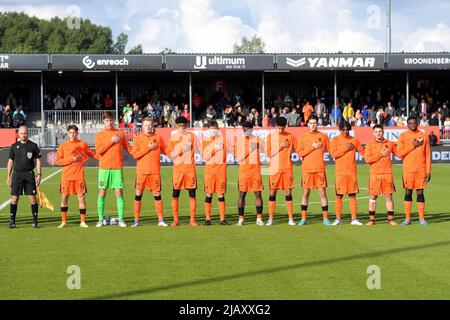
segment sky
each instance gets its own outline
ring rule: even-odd
[[[13,11],[22,11],[30,15],[45,19],[68,16],[86,18],[95,23],[111,27],[115,39],[122,31],[129,36],[127,50],[141,43],[145,53],[156,53],[167,47],[179,53],[187,52],[204,53],[232,53],[234,43],[239,43],[243,36],[250,37],[256,34],[262,38],[266,44],[265,51],[269,53],[292,52],[304,53],[323,52],[386,52],[386,0],[163,0],[130,0],[104,1],[80,0],[76,1],[22,0],[0,0],[0,12]],[[448,15],[450,8],[450,0],[392,0],[392,52],[431,52],[450,51],[450,21]]]

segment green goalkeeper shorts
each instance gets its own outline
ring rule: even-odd
[[[122,169],[99,169],[98,178],[98,188],[101,189],[124,189],[123,174]]]

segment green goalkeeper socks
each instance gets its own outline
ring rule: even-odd
[[[119,220],[123,220],[124,212],[124,201],[123,197],[120,197],[116,198],[117,209],[118,211],[118,216]]]
[[[104,218],[104,212],[105,198],[99,196],[98,199],[98,213],[99,221],[102,221]]]

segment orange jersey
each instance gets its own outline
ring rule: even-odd
[[[192,132],[179,133],[178,131],[174,131],[171,136],[167,149],[167,155],[173,159],[173,167],[174,173],[190,173],[195,172],[195,158],[194,154],[195,146],[195,136]],[[184,147],[189,147],[189,151],[184,151]]]
[[[255,176],[261,176],[261,171],[260,154],[263,143],[261,139],[257,136],[246,137],[242,136],[238,136],[236,139],[236,143],[234,147],[234,155],[239,165],[239,177],[246,176],[246,177]],[[251,145],[255,146],[254,150],[250,150]]]
[[[270,174],[274,174],[284,172],[292,172],[292,163],[291,158],[292,150],[297,150],[298,148],[297,139],[291,134],[285,131],[281,132],[274,131],[267,136],[267,143],[266,154],[270,159],[269,166],[269,170]],[[285,147],[282,145],[286,143],[289,146]]]
[[[215,175],[217,174],[226,176],[227,167],[226,166],[226,155],[227,151],[226,142],[225,136],[219,135],[221,136],[213,137],[203,135],[202,144],[202,157],[205,161],[205,175]]]
[[[398,156],[403,159],[403,172],[416,172],[425,171],[430,174],[431,172],[431,154],[429,141],[428,136],[424,133],[418,130],[415,132],[409,130],[399,135],[398,141]],[[412,140],[422,138],[424,142],[421,146],[415,147],[414,148]]]
[[[99,157],[99,169],[122,169],[123,165],[123,161],[122,148],[131,153],[132,150],[123,131],[121,131],[115,128],[110,129],[105,129],[97,134],[96,137],[95,144],[96,152]],[[115,135],[121,136],[121,141],[117,143],[113,143],[111,139]]]
[[[325,172],[325,163],[323,158],[325,150],[330,150],[330,143],[327,135],[321,132],[318,131],[314,132],[308,132],[301,135],[298,140],[298,148],[297,152],[300,158],[302,156],[302,168],[303,172],[309,173],[318,172]],[[322,144],[321,148],[316,149],[312,146],[314,142],[320,143]]]
[[[397,147],[395,143],[387,139],[383,139],[383,141],[379,142],[373,139],[367,143],[364,156],[366,163],[370,164],[370,174],[392,174],[392,169],[391,154],[397,155]],[[390,153],[388,156],[382,156],[381,151],[384,149],[388,149]]]
[[[160,153],[166,154],[166,145],[163,139],[158,135],[154,133],[148,135],[143,132],[134,138],[133,143],[132,154],[135,159],[137,163],[136,174],[139,175],[160,175]],[[150,150],[149,143],[151,142],[157,146],[156,149]]]
[[[364,154],[364,150],[360,142],[357,138],[350,136],[345,136],[341,134],[336,136],[331,140],[330,147],[330,151],[331,155],[335,160],[336,165],[335,166],[336,174],[343,175],[356,175],[356,164],[355,153],[357,152],[363,156]],[[352,143],[355,148],[352,150],[348,150],[347,144]]]
[[[63,181],[67,181],[84,180],[84,159],[80,161],[74,161],[75,156],[79,155],[83,158],[87,156],[94,157],[95,152],[91,150],[85,142],[80,140],[76,140],[74,141],[67,141],[59,145],[56,155],[55,164],[62,166],[62,173],[61,178]]]

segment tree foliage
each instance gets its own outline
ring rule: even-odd
[[[237,54],[244,53],[264,53],[265,51],[265,44],[262,38],[255,34],[251,39],[248,39],[248,38],[244,36],[241,40],[241,44],[240,45],[236,43],[234,44],[233,48],[233,52]]]
[[[89,19],[80,19],[80,28],[70,28],[71,22],[68,18],[63,19],[56,17],[49,20],[40,19],[36,17],[31,17],[23,13],[13,12],[7,12],[5,13],[0,13],[0,52],[5,53],[25,53],[29,54],[46,53],[75,53],[108,54],[113,53],[124,54],[128,38],[126,34],[120,34],[115,43],[113,41],[111,28],[93,24]],[[132,48],[133,52],[138,52],[139,46]]]

